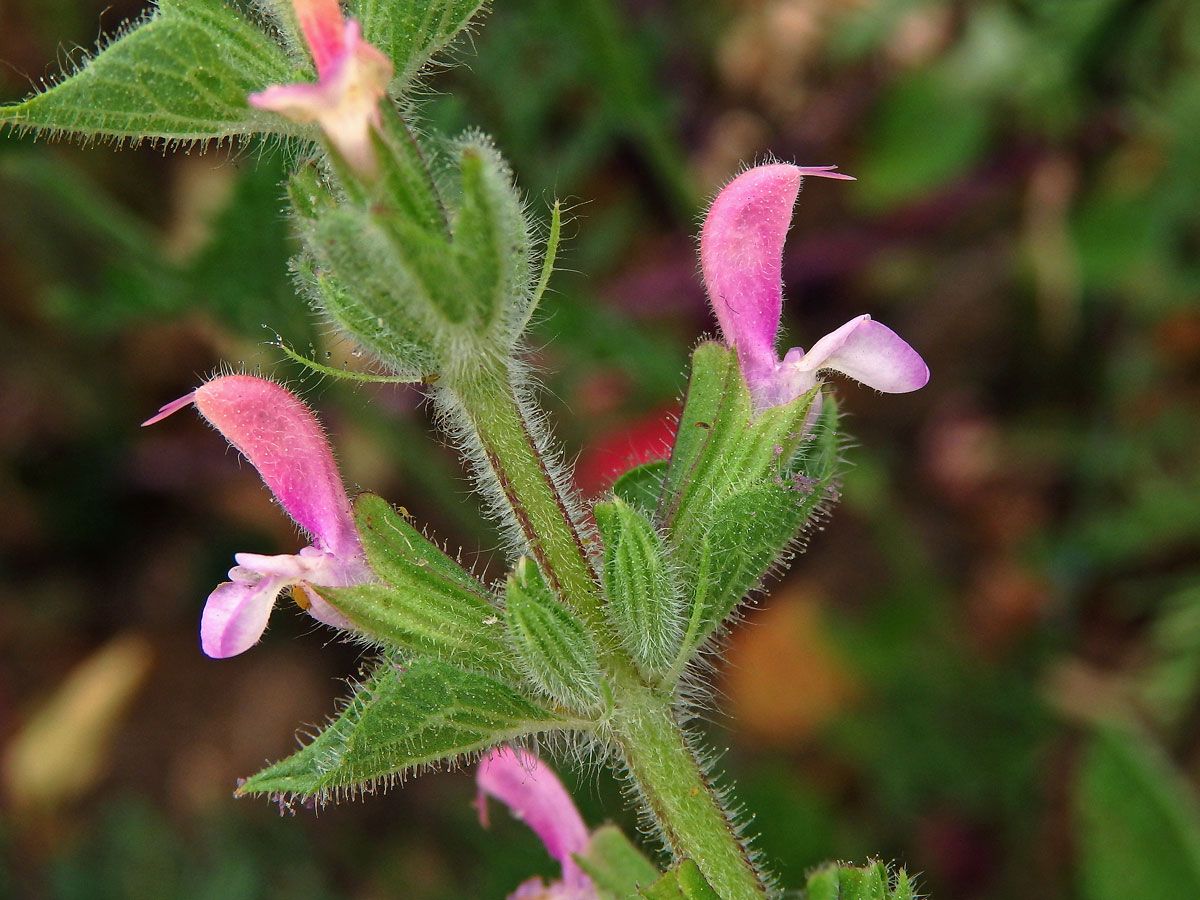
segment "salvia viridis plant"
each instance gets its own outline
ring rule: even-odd
[[[827,514],[837,495],[840,446],[837,408],[821,377],[834,371],[882,392],[915,391],[929,379],[921,357],[889,328],[862,314],[804,349],[778,352],[783,244],[803,178],[849,179],[832,168],[773,163],[747,169],[716,195],[702,227],[699,262],[723,340],[702,340],[693,351],[685,402],[669,457],[626,471],[598,503],[579,496],[538,403],[523,337],[551,278],[560,234],[560,207],[539,227],[498,150],[478,132],[449,139],[425,129],[411,95],[419,75],[483,10],[479,0],[330,0],[159,0],[158,7],[58,84],[0,112],[0,120],[19,132],[183,146],[210,140],[264,139],[292,161],[287,190],[299,249],[291,269],[300,297],[374,360],[378,379],[424,384],[446,436],[458,447],[486,509],[504,528],[510,569],[497,584],[479,580],[388,499],[369,493],[348,497],[323,428],[302,400],[272,380],[248,374],[221,374],[165,406],[146,425],[191,406],[248,460],[309,541],[290,556],[238,553],[228,579],[209,594],[200,623],[201,649],[218,659],[253,650],[284,591],[312,618],[370,649],[378,661],[324,729],[295,754],[240,782],[238,794],[320,804],[394,784],[425,768],[476,763],[482,815],[492,797],[524,820],[561,865],[561,878],[522,884],[512,898],[750,900],[780,893],[741,831],[731,784],[715,784],[711,752],[689,725],[714,703],[705,677],[743,600],[789,561],[812,523]],[[624,780],[653,845],[648,856],[612,825],[590,829],[534,747],[556,752],[568,764],[609,766]],[[817,866],[806,887],[811,899],[914,897],[903,868]]]

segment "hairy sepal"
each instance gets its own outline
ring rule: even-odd
[[[296,267],[301,280],[314,295],[315,303],[355,340],[373,351],[383,362],[399,374],[421,377],[437,370],[440,325],[421,281],[407,260],[397,254],[389,236],[366,211],[345,204],[302,223],[301,234],[307,252]]]
[[[299,130],[281,116],[251,108],[245,97],[270,85],[291,82],[298,75],[277,41],[222,0],[160,0],[156,12],[112,41],[84,65],[48,89],[12,106],[0,107],[0,122],[20,131],[32,130],[55,137],[68,134],[85,139],[139,140],[148,139],[185,143],[266,133],[295,134]]]
[[[613,825],[604,825],[594,831],[583,854],[576,856],[576,861],[592,881],[593,885],[600,900],[626,900],[637,895],[638,889],[649,887],[659,880],[661,873],[629,839],[620,829]]]
[[[903,867],[893,871],[881,861],[874,861],[863,867],[858,867],[837,863],[829,863],[820,867],[809,876],[806,888],[806,900],[915,900],[916,896],[914,883]]]
[[[618,496],[609,501],[596,504],[594,512],[604,545],[604,578],[607,616],[623,645],[645,676],[654,678],[662,674],[676,657],[684,634],[683,589],[664,541],[645,514]]]
[[[602,705],[602,681],[596,648],[590,635],[574,615],[557,601],[534,562],[523,556],[507,580],[506,617],[511,643],[528,680],[555,702],[584,716],[597,713]]]
[[[511,683],[519,678],[506,642],[499,610],[492,604],[487,588],[422,534],[380,496],[363,493],[355,502],[355,519],[370,566],[382,582],[342,588],[319,588],[320,594],[371,639],[385,647],[445,662],[460,668],[481,672]]]
[[[722,900],[704,877],[695,862],[691,860],[682,860],[652,885],[639,891],[633,900]]]
[[[614,495],[650,514],[654,514],[660,505],[669,464],[667,460],[654,460],[635,467],[622,474],[614,483],[612,489]]]
[[[491,331],[502,330],[498,335],[503,344],[510,344],[520,335],[512,333],[514,325],[520,327],[528,320],[531,297],[531,238],[521,199],[506,161],[489,141],[480,135],[471,135],[462,141],[459,150],[460,195],[453,225],[454,239],[464,271],[470,280],[470,300],[481,327]]]
[[[306,187],[295,200],[309,251],[322,280],[331,283],[333,295],[321,303],[355,339],[379,353],[388,364],[407,375],[415,367],[438,369],[464,357],[474,359],[483,354],[498,358],[508,356],[528,320],[533,293],[530,228],[506,163],[484,138],[475,135],[459,142],[453,165],[448,167],[397,116],[388,114],[375,140],[380,170],[369,174],[355,172],[331,152],[330,165],[339,193],[333,206],[311,202],[312,174],[293,184]],[[452,201],[444,198],[438,184],[448,184]]]
[[[325,800],[370,792],[397,782],[425,767],[460,762],[496,744],[564,727],[564,720],[535,701],[495,679],[430,660],[418,660],[406,666],[385,661],[346,703],[339,715],[303,749],[242,782],[237,795],[265,795]]]
[[[736,354],[718,343],[703,343],[695,350],[688,394],[658,507],[658,521],[681,568],[690,597],[686,612],[689,624],[682,651],[685,657],[704,645],[772,568],[782,563],[808,525],[835,498],[838,457],[837,410],[832,398],[824,398],[820,415],[813,420],[812,411],[816,390],[786,404],[762,410],[756,409],[741,375]]]

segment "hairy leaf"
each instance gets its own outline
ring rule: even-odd
[[[393,94],[405,91],[434,56],[451,44],[479,12],[488,5],[487,0],[357,0],[353,5],[366,39],[390,56],[395,66],[395,74],[391,86]]]
[[[283,117],[251,108],[245,97],[272,84],[291,82],[297,75],[277,42],[221,0],[162,0],[156,13],[108,44],[92,60],[51,88],[15,105],[0,107],[0,123],[21,130],[30,129],[56,136],[69,133],[82,137],[137,140],[145,138],[187,142],[264,133],[298,133]]]
[[[427,765],[452,762],[505,741],[563,726],[563,719],[511,688],[482,674],[466,672],[439,662],[420,660],[405,668],[386,663],[350,699],[340,714],[308,746],[246,780],[238,789],[238,795],[293,795],[326,799],[385,786]]]

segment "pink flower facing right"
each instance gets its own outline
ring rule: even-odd
[[[505,746],[488,751],[481,760],[477,775],[478,796],[477,803],[482,824],[487,827],[487,796],[491,795],[507,805],[515,817],[525,822],[539,837],[552,857],[562,865],[562,879],[546,885],[540,877],[534,877],[521,884],[507,900],[598,900],[595,886],[574,860],[574,855],[585,853],[589,840],[587,828],[567,791],[552,770],[531,753]]]
[[[782,255],[787,229],[804,175],[853,180],[850,176],[832,171],[835,167],[802,167],[786,164],[769,164],[753,168],[736,177],[716,196],[704,223],[701,239],[701,264],[708,293],[726,342],[736,349],[743,374],[751,394],[760,409],[787,403],[816,387],[819,371],[835,371],[885,393],[916,391],[927,383],[930,371],[918,353],[890,329],[863,314],[817,341],[807,353],[800,347],[792,348],[780,361],[775,348],[782,309]]]
[[[318,82],[271,86],[248,97],[251,106],[273,111],[301,124],[316,122],[336,149],[357,172],[368,174],[375,170],[375,154],[371,142],[371,130],[381,123],[380,101],[385,97],[393,72],[393,63],[382,52],[362,39],[358,22],[343,17],[337,0],[292,0],[298,23],[312,55],[318,76]]]
[[[280,504],[314,541],[294,555],[235,554],[236,565],[229,573],[230,581],[219,585],[209,596],[201,620],[202,648],[209,657],[224,658],[240,654],[258,642],[265,629],[279,592],[290,586],[303,592],[310,615],[329,626],[346,629],[352,624],[312,590],[310,586],[339,587],[372,581],[354,522],[351,507],[329,445],[318,420],[299,398],[272,380],[248,375],[228,375],[214,378],[187,395],[164,406],[142,425],[151,425],[190,404],[255,467]]]

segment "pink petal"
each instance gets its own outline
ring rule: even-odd
[[[753,168],[736,177],[716,197],[705,220],[701,237],[701,263],[707,290],[726,342],[737,350],[745,380],[754,394],[768,393],[777,365],[775,345],[782,308],[782,253],[793,210],[803,177],[810,176],[855,180],[850,176],[833,171],[837,166],[803,167],[786,164],[769,164]]]
[[[247,99],[251,106],[278,113],[296,122],[305,123],[317,121],[326,110],[336,104],[337,97],[326,83],[299,83],[269,86],[261,92],[250,94]]]
[[[585,852],[588,841],[587,829],[567,791],[550,768],[541,764],[533,754],[508,747],[502,747],[488,752],[481,761],[477,776],[481,817],[485,808],[487,795],[494,796],[509,807],[515,817],[525,822],[542,840],[551,856],[561,863],[563,870],[563,884],[569,888],[584,888],[591,884],[571,856]]]
[[[752,384],[767,376],[776,365],[775,344],[782,308],[782,250],[803,174],[796,166],[775,164],[756,167],[739,175],[718,194],[707,215],[701,234],[701,264],[708,293],[726,343],[737,349],[745,378]]]
[[[228,582],[220,585],[210,593],[203,612],[201,626],[201,640],[204,653],[213,658],[227,658],[245,652],[257,643],[265,630],[277,596],[287,584],[287,579],[267,577],[254,584]]]
[[[820,339],[806,354],[796,348],[788,352],[778,375],[793,398],[815,386],[817,373],[822,370],[830,370],[847,376],[865,385],[887,393],[899,393],[913,391],[922,387],[929,381],[929,369],[918,353],[891,329],[863,314]]]
[[[249,95],[248,102],[257,108],[271,110],[299,123],[317,122],[330,142],[354,170],[365,174],[373,173],[376,167],[375,151],[372,142],[372,128],[379,126],[381,119],[380,101],[385,97],[393,72],[393,62],[378,49],[362,40],[358,23],[351,19],[344,22],[336,52],[324,57],[318,57],[319,82],[270,86],[261,92]]]
[[[323,78],[339,57],[345,52],[346,46],[342,12],[337,0],[292,0],[299,26],[312,54],[319,78]]]
[[[230,375],[211,379],[194,392],[194,401],[199,411],[258,471],[270,490],[293,519],[316,539],[318,548],[346,558],[359,555],[360,545],[347,496],[331,450],[319,422],[305,404],[287,389],[267,379],[246,375]]]

